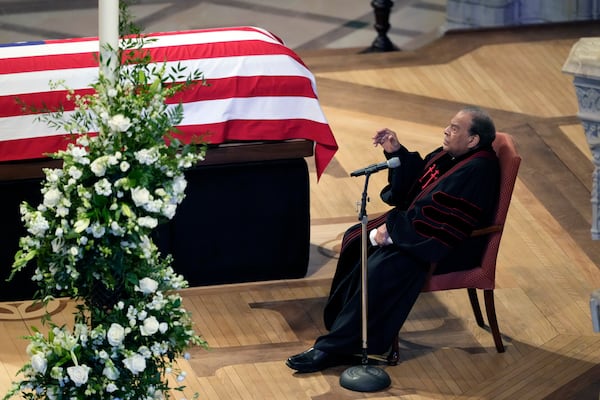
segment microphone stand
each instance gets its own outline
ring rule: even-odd
[[[367,242],[368,238],[367,227],[368,217],[367,219],[366,204],[368,201],[367,188],[371,172],[365,173],[365,181],[361,201],[359,216],[361,223],[362,233],[361,256],[361,292],[362,324],[362,356],[361,365],[353,366],[345,370],[340,377],[340,385],[345,388],[350,390],[362,392],[375,392],[386,388],[391,385],[391,380],[389,376],[383,369],[373,366],[368,365],[367,324],[368,297],[367,288]]]

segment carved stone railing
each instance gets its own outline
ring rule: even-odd
[[[600,7],[597,0],[560,1],[524,0],[519,1],[511,0],[448,0],[446,5],[447,11],[446,29],[466,29],[473,28],[507,26],[589,20],[594,20],[600,18]]]
[[[600,240],[600,37],[580,38],[574,45],[561,71],[574,76],[573,83],[579,107],[578,116],[584,129],[588,145],[592,153],[594,166],[591,199],[592,208],[591,235],[593,240]]]

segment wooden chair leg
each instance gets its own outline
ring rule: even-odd
[[[501,337],[497,321],[495,309],[494,297],[493,290],[484,290],[484,297],[486,309],[486,313],[495,344],[498,353],[503,353],[505,350]]]
[[[498,353],[503,353],[505,350],[501,337],[496,316],[493,290],[484,290],[484,300],[486,309],[486,313],[490,328],[494,341]],[[478,326],[484,327],[484,321],[477,295],[476,289],[472,288],[468,288],[468,293],[471,304]],[[393,366],[398,364],[399,360],[399,337],[397,333],[392,342],[390,352],[388,353],[387,360],[388,365]]]
[[[475,318],[477,323],[479,327],[484,327],[484,322],[483,317],[479,303],[476,290],[475,288],[467,288],[470,302],[472,307]]]
[[[388,365],[393,366],[397,365],[399,361],[399,337],[397,333],[391,345],[391,348],[389,354],[388,352],[387,361]]]

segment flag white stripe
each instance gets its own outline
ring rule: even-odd
[[[178,46],[192,44],[206,44],[218,42],[228,42],[257,40],[281,45],[281,43],[265,32],[238,30],[200,32],[196,32],[179,34],[169,34],[158,36],[148,36],[158,40],[145,44],[144,49],[172,46]],[[99,42],[97,39],[80,41],[53,43],[48,43],[25,45],[0,47],[0,58],[11,58],[40,56],[60,54],[73,54],[97,52],[99,49]]]
[[[327,123],[319,104],[316,99],[301,97],[263,97],[235,98],[184,103],[184,118],[181,125],[191,125],[216,123],[239,119],[252,120],[306,119],[322,123]]]
[[[321,109],[317,99],[298,97],[253,97],[251,98],[234,98],[193,102],[184,104],[184,118],[180,126],[189,125],[197,125],[219,123],[237,119],[250,120],[271,120],[304,119],[326,124],[328,123]],[[0,118],[0,137],[4,140],[30,139],[34,138],[66,134],[67,132],[55,129],[42,122],[36,121],[37,117],[33,115]],[[70,117],[73,112],[64,112],[65,119]]]
[[[302,76],[309,79],[316,94],[316,85],[313,74],[303,65],[287,55],[258,55],[256,56],[241,56],[175,61],[166,63],[167,70],[178,64],[187,68],[187,71],[201,71],[206,79],[215,79],[242,76]],[[0,96],[17,95],[27,93],[35,93],[52,91],[49,86],[50,82],[64,81],[66,87],[75,90],[87,88],[98,79],[98,67],[72,69],[54,70],[0,75]],[[56,90],[62,90],[62,86]]]

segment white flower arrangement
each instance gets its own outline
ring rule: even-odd
[[[30,343],[26,350],[31,362],[21,369],[24,379],[15,386],[11,395],[20,392],[28,399],[88,399],[155,399],[168,397],[167,392],[171,389],[163,378],[174,373],[177,382],[182,382],[186,372],[174,368],[176,357],[184,355],[186,346],[202,344],[192,331],[189,316],[181,306],[181,297],[175,292],[164,294],[163,288],[171,289],[170,281],[181,279],[168,267],[159,282],[149,277],[141,279],[135,295],[118,301],[100,324],[95,325],[79,318],[72,331],[64,327],[53,326],[47,337],[37,331],[29,337]]]
[[[35,297],[45,303],[57,297],[68,297],[79,301],[73,328],[53,325],[46,336],[35,330],[27,350],[30,360],[20,371],[23,379],[15,383],[5,399],[19,394],[28,399],[160,399],[169,397],[170,388],[166,374],[175,372],[176,358],[184,355],[189,346],[206,346],[205,341],[195,333],[189,313],[184,309],[178,290],[187,287],[186,280],[172,269],[172,257],[161,255],[152,240],[152,230],[175,215],[176,209],[185,196],[186,181],[183,171],[204,158],[205,147],[201,145],[185,145],[173,136],[174,128],[183,118],[181,105],[167,106],[166,100],[202,79],[200,73],[184,74],[184,69],[177,67],[167,73],[165,66],[155,66],[143,48],[145,39],[138,37],[126,40],[120,52],[123,62],[111,79],[101,73],[92,94],[84,96],[69,94],[76,107],[71,116],[59,111],[41,118],[51,125],[65,129],[77,136],[66,149],[51,156],[64,161],[61,169],[46,169],[41,191],[43,196],[40,206],[22,205],[21,214],[28,234],[22,238],[13,266],[13,274],[35,261],[34,279],[39,287]],[[176,372],[176,382],[181,382],[186,373]]]

